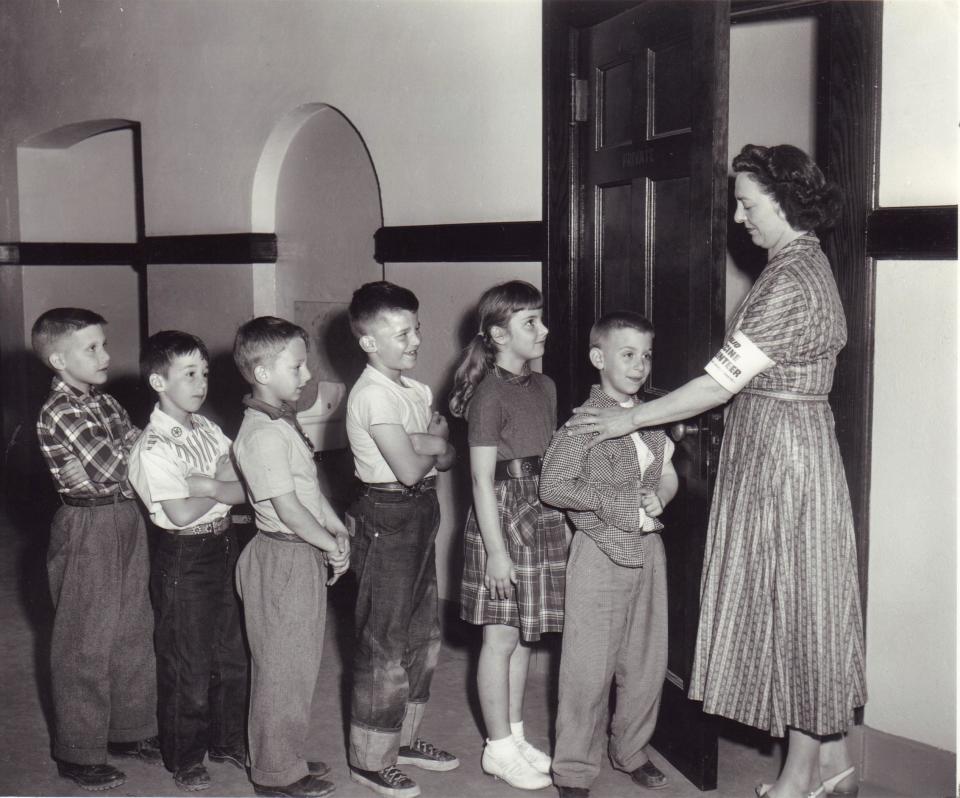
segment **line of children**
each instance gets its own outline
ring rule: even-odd
[[[64,308],[47,312],[34,325],[33,348],[58,373],[38,423],[41,445],[65,505],[54,518],[48,564],[57,613],[51,654],[56,722],[53,748],[60,772],[87,790],[121,785],[125,776],[106,762],[106,752],[165,763],[180,788],[199,791],[211,786],[203,758],[246,766],[257,795],[322,797],[334,790],[321,754],[319,681],[328,587],[350,567],[357,576],[356,631],[348,754],[351,778],[386,798],[414,798],[421,790],[399,765],[446,772],[460,761],[418,735],[440,646],[434,538],[440,525],[435,475],[455,462],[445,419],[432,409],[431,389],[403,374],[415,366],[421,338],[416,295],[388,282],[358,288],[349,307],[350,323],[369,364],[347,398],[347,430],[362,491],[348,514],[349,533],[319,489],[312,447],[292,408],[308,380],[306,331],[286,320],[260,316],[239,328],[234,349],[236,365],[252,389],[232,453],[243,484],[230,462],[231,443],[217,426],[197,413],[206,395],[209,357],[202,340],[171,330],[150,337],[141,364],[159,402],[142,437],[115,400],[97,389],[106,381],[105,320],[90,311]],[[665,662],[665,569],[657,519],[676,491],[670,444],[659,431],[589,447],[582,438],[556,433],[556,387],[528,366],[545,351],[541,293],[527,283],[513,281],[488,290],[480,300],[481,324],[458,369],[449,409],[467,420],[474,499],[465,531],[461,618],[484,627],[477,686],[488,738],[481,757],[484,771],[524,790],[557,784],[562,796],[585,796],[598,770],[606,699],[614,667],[621,695],[613,725],[612,758],[643,787],[666,784],[644,751],[655,722]],[[642,317],[619,313],[594,325],[589,356],[602,377],[591,403],[632,402],[649,373],[653,330]],[[521,709],[532,640],[564,628],[557,745],[554,760],[525,740]],[[130,481],[161,530],[152,577],[159,684],[159,742],[145,532]],[[228,509],[245,498],[243,487],[256,515],[258,533],[239,556]],[[251,657],[249,713],[245,712],[246,667],[233,584],[234,570]],[[600,622],[595,605],[612,590],[618,600]],[[566,508],[577,531],[567,564],[568,535],[561,513]],[[107,523],[121,534],[96,534]]]

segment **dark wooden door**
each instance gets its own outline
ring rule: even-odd
[[[575,276],[578,310],[574,317],[573,401],[584,396],[597,375],[586,361],[589,327],[600,314],[617,309],[637,310],[652,319],[656,332],[650,394],[663,394],[699,374],[721,342],[724,323],[724,265],[727,181],[726,137],[729,4],[648,0],[581,29],[572,88],[575,161],[578,165],[572,197],[579,203],[580,247]],[[674,459],[682,486],[665,518],[668,567],[670,637],[667,675],[654,747],[702,790],[716,787],[717,739],[713,721],[686,697],[698,624],[699,588],[709,505],[720,442],[722,415],[718,412],[687,420]]]

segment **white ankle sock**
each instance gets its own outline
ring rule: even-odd
[[[519,722],[510,722],[511,736],[518,739],[525,739],[524,732],[524,727],[523,720]]]
[[[494,740],[488,739],[486,745],[494,756],[509,756],[517,750],[512,736]]]

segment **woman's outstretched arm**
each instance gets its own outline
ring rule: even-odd
[[[596,434],[590,442],[591,447],[600,441],[623,436],[643,427],[657,426],[692,417],[724,404],[734,395],[706,373],[663,396],[630,408],[607,408],[579,407],[574,409],[574,416],[565,424],[567,435]]]

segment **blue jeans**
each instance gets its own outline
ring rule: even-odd
[[[247,695],[247,659],[241,633],[238,599],[234,589],[234,573],[239,551],[234,531],[229,529],[222,533],[180,537],[163,530],[159,534],[152,564],[151,583],[155,612],[155,647],[157,656],[160,744],[166,766],[174,772],[202,761],[209,747],[244,748]]]
[[[400,492],[371,491],[359,499],[349,513],[356,519],[356,531],[352,546],[351,565],[358,579],[358,593],[355,611],[356,633],[349,757],[350,765],[360,769],[378,771],[395,763],[400,745],[409,745],[416,736],[440,649],[440,634],[434,541],[439,527],[439,506],[434,489],[413,495]]]

